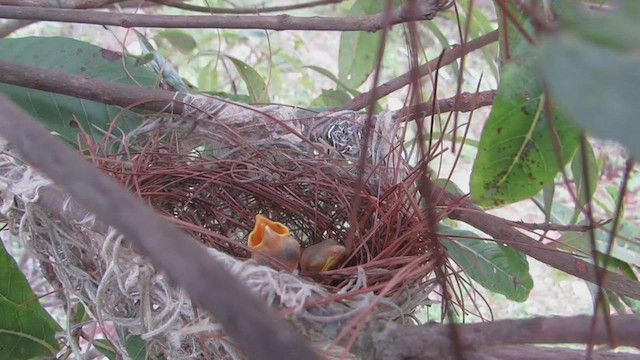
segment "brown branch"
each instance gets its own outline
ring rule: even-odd
[[[442,199],[439,204],[447,206],[452,210],[449,214],[450,218],[464,222],[480,230],[489,235],[497,242],[508,245],[540,261],[557,269],[613,291],[621,295],[628,296],[635,299],[640,299],[640,283],[619,274],[602,269],[600,270],[607,275],[605,282],[598,284],[595,266],[572,255],[535,240],[512,227],[502,218],[486,213],[465,197],[461,198],[445,191],[434,184],[434,196],[442,195]]]
[[[184,94],[153,88],[145,88],[133,85],[107,81],[79,75],[0,60],[0,82],[24,87],[63,94],[85,99],[97,101],[106,104],[126,107],[134,104],[137,108],[159,112],[182,113],[183,109],[182,101]]]
[[[107,5],[109,5],[125,1],[123,0],[67,0],[63,1],[57,0],[0,0],[0,5],[4,5],[24,7],[40,7],[47,8],[70,9],[81,9],[98,8]]]
[[[469,355],[482,354],[485,349],[495,346],[532,344],[559,344],[570,343],[593,344],[608,344],[609,338],[603,319],[599,318],[592,337],[590,331],[592,317],[584,315],[572,317],[554,317],[496,321],[483,323],[456,325],[464,351]],[[401,325],[390,323],[378,324],[379,328],[374,328],[371,335],[373,350],[376,359],[434,359],[449,358],[454,354],[453,343],[450,337],[450,324]],[[640,317],[633,315],[610,316],[613,331],[612,338],[616,343],[612,346],[632,346],[640,348],[640,339],[637,335],[637,331],[640,327]]]
[[[445,51],[442,56],[418,67],[416,71],[410,71],[392,80],[356,97],[349,103],[342,106],[337,110],[358,110],[363,108],[372,101],[375,101],[401,88],[410,84],[412,80],[416,75],[420,78],[428,75],[433,71],[440,67],[450,64],[462,56],[485,46],[498,40],[498,31],[496,30],[468,42],[464,47],[460,46],[455,46],[450,49]],[[373,93],[375,98],[371,99]]]
[[[309,8],[329,4],[337,4],[342,2],[345,0],[320,0],[297,4],[286,5],[270,7],[238,8],[217,8],[188,4],[178,0],[150,0],[158,4],[195,12],[202,12],[214,14],[251,14],[288,11],[293,10]]]
[[[29,163],[46,174],[57,184],[69,192],[74,199],[105,222],[115,227],[130,241],[141,249],[159,269],[165,271],[170,279],[187,290],[191,298],[213,314],[233,339],[245,350],[248,357],[254,359],[271,359],[275,356],[284,359],[316,359],[317,357],[283,319],[277,317],[244,286],[207,253],[204,246],[169,224],[165,219],[153,211],[142,201],[134,197],[111,178],[86,162],[82,156],[55,137],[40,124],[10,102],[6,97],[1,96],[0,103],[0,134],[12,143]]]
[[[364,31],[373,32],[381,30],[385,25],[390,23],[394,25],[411,21],[430,20],[434,18],[440,9],[436,2],[422,2],[422,6],[419,12],[410,12],[403,8],[396,11],[392,14],[391,19],[385,19],[383,13],[371,15],[353,16],[337,18],[325,17],[296,17],[287,15],[265,16],[223,16],[209,15],[187,16],[133,14],[114,13],[99,11],[13,6],[0,6],[0,18],[78,23],[119,26],[124,28],[141,27],[184,28],[207,28],[285,30],[345,31]]]
[[[492,105],[496,95],[496,90],[482,91],[484,92],[474,93],[464,92],[460,94],[457,101],[455,96],[448,98],[439,100],[434,110],[433,102],[423,103],[400,110],[394,116],[397,121],[408,121],[423,117],[429,116],[435,113],[443,113],[456,111],[461,112],[469,112],[481,107]]]
[[[478,352],[481,357],[476,357],[477,360],[495,360],[500,359],[504,360],[508,359],[519,360],[538,360],[542,359],[549,360],[583,360],[587,359],[596,360],[638,360],[638,355],[631,353],[600,351],[593,352],[590,357],[587,357],[584,350],[580,350],[557,347],[544,347],[528,345],[522,346],[499,346],[483,349]]]

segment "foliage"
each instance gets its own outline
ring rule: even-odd
[[[633,157],[640,158],[640,146],[635,138],[640,131],[636,116],[637,88],[640,83],[640,48],[639,1],[621,1],[618,9],[599,17],[588,11],[580,1],[550,1],[559,18],[555,32],[544,32],[536,29],[530,15],[510,6],[503,9],[504,1],[495,1],[499,12],[496,24],[479,7],[469,9],[473,1],[463,0],[458,19],[453,12],[442,15],[449,21],[470,22],[468,36],[477,37],[491,32],[497,24],[509,24],[500,28],[500,68],[489,46],[482,49],[484,61],[499,83],[493,107],[482,129],[470,178],[471,199],[485,208],[499,207],[530,199],[538,205],[548,221],[563,225],[590,225],[584,210],[590,205],[610,217],[621,219],[614,230],[611,222],[591,232],[565,231],[553,246],[598,263],[609,253],[608,269],[636,279],[640,263],[639,226],[623,218],[619,188],[610,185],[604,192],[597,153],[583,135],[590,134],[611,138],[625,145]],[[342,32],[337,53],[337,73],[321,65],[305,63],[299,53],[315,46],[294,35],[247,31],[220,30],[197,36],[185,30],[163,29],[148,37],[136,32],[141,50],[139,57],[122,56],[86,42],[65,38],[28,37],[0,40],[0,59],[118,82],[155,87],[161,80],[184,92],[203,92],[249,103],[275,102],[286,90],[301,106],[319,109],[338,108],[370,88],[368,81],[375,68],[382,33]],[[22,358],[55,354],[59,346],[53,335],[60,328],[39,304],[17,266],[0,245],[0,316],[3,320],[0,333],[0,358]],[[479,237],[476,232],[439,224],[439,231],[450,258],[478,285],[515,301],[525,301],[534,285],[526,256],[513,249]],[[126,133],[140,124],[140,114],[114,106],[0,83],[0,90],[65,140],[75,144],[81,128],[99,142],[117,116],[118,132]],[[349,16],[383,12],[385,1],[356,0],[346,12]],[[621,312],[639,312],[638,301],[606,292],[607,305]],[[447,48],[454,39],[445,29],[428,22],[419,29]],[[572,209],[557,199],[563,182],[571,182],[577,199]],[[126,345],[130,356],[144,359],[147,353],[141,338],[132,336]],[[440,69],[442,76],[457,79],[465,73],[456,62],[448,70]],[[96,341],[96,348],[111,359],[116,355],[108,341]],[[270,44],[289,44],[285,50],[274,50]],[[379,99],[375,111],[381,110],[385,99]],[[11,347],[17,337],[22,339],[21,346]],[[294,77],[296,87],[286,86]],[[592,236],[596,249],[589,248]],[[207,45],[219,40],[216,47]],[[588,258],[594,251],[597,259]]]
[[[56,354],[60,345],[53,335],[62,329],[39,303],[27,280],[14,260],[7,252],[2,242],[0,240],[0,320],[0,359],[27,359],[39,356],[52,356]]]
[[[0,59],[111,81],[147,86],[151,86],[157,81],[154,73],[137,64],[134,60],[85,42],[59,37],[48,38],[40,37],[30,37],[19,39],[0,39]],[[0,84],[0,91],[10,97],[13,101],[67,141],[74,143],[81,130],[92,136],[94,141],[99,141],[111,125],[114,119],[118,117],[116,133],[126,133],[140,125],[140,119],[135,113],[113,106],[68,96],[4,84]]]

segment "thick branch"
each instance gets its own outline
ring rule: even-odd
[[[385,25],[404,23],[411,21],[430,20],[434,18],[439,9],[436,1],[421,2],[423,5],[419,12],[408,12],[405,8],[395,11],[389,20],[382,14],[336,18],[322,17],[295,17],[287,15],[267,16],[221,16],[211,15],[189,16],[161,15],[129,14],[82,10],[71,10],[51,8],[12,6],[0,6],[0,18],[78,23],[119,26],[126,28],[139,27],[184,28],[208,28],[282,30],[348,31],[363,31],[374,32],[383,29]]]
[[[410,71],[396,78],[354,98],[350,103],[344,105],[338,110],[359,110],[367,106],[369,102],[374,101],[410,84],[416,73],[419,78],[426,76],[437,69],[438,65],[442,67],[452,63],[459,58],[498,40],[498,31],[496,30],[468,42],[463,46],[456,46],[444,52],[440,57],[418,67],[417,72]],[[372,94],[376,95],[376,99],[371,99]]]
[[[557,269],[613,291],[621,295],[640,300],[640,283],[618,274],[603,269],[599,270],[605,273],[605,283],[598,284],[595,266],[572,255],[535,240],[512,227],[501,218],[487,213],[482,210],[465,197],[461,198],[434,186],[434,196],[442,195],[442,199],[439,204],[447,206],[452,210],[449,214],[450,218],[464,222],[478,229],[491,236],[497,242],[508,245],[536,259]]]
[[[74,199],[104,221],[118,229],[126,238],[141,249],[159,269],[165,271],[172,280],[186,289],[191,298],[213,314],[233,339],[245,350],[248,357],[254,359],[271,359],[275,356],[284,359],[313,359],[317,357],[283,319],[278,318],[243,285],[231,275],[205,251],[204,246],[169,224],[165,219],[150,209],[144,202],[134,197],[108,176],[85,161],[81,155],[53,136],[44,127],[2,96],[0,100],[0,134],[17,148],[28,162],[43,172],[72,195]]]
[[[116,105],[125,107],[134,105],[138,108],[159,112],[182,113],[183,107],[181,100],[185,97],[182,94],[154,88],[142,88],[138,86],[114,82],[58,71],[31,66],[0,60],[0,82],[29,88],[62,94],[95,101],[110,105]]]
[[[457,331],[460,341],[466,352],[482,353],[485,348],[496,346],[530,344],[557,344],[570,343],[593,344],[608,344],[610,338],[603,319],[597,321],[594,331],[590,333],[592,316],[577,316],[573,317],[555,317],[497,321],[482,323],[457,325]],[[449,324],[405,325],[398,325],[394,323],[384,323],[382,331],[372,334],[372,342],[377,359],[434,359],[447,358],[455,353],[452,347],[454,343],[450,340],[451,329]],[[612,346],[632,346],[640,348],[640,339],[637,335],[637,330],[640,326],[640,317],[634,315],[610,316],[613,333],[611,337],[616,343]]]
[[[201,12],[213,14],[252,14],[274,12],[281,12],[314,7],[324,5],[341,3],[345,0],[317,0],[304,3],[269,7],[237,8],[218,8],[188,4],[178,0],[150,0],[156,3],[171,7],[197,12]]]
[[[25,7],[42,7],[55,8],[78,9],[96,8],[124,1],[125,0],[53,0],[0,0],[0,5],[5,5]]]

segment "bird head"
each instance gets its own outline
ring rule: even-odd
[[[292,237],[288,227],[281,223],[273,221],[263,216],[258,214],[256,218],[255,226],[248,236],[248,246],[253,252],[252,258],[262,265],[271,265],[274,261],[283,264],[290,272],[297,268],[300,256],[300,243]]]
[[[310,271],[321,272],[331,270],[337,268],[347,255],[346,248],[333,240],[328,239],[310,246],[304,249],[300,261],[300,267],[302,271]]]

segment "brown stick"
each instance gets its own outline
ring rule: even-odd
[[[141,249],[159,269],[165,271],[172,280],[187,290],[191,298],[213,314],[233,339],[245,350],[248,357],[254,359],[271,359],[275,356],[284,359],[317,359],[317,355],[305,345],[301,337],[293,332],[289,325],[282,319],[277,317],[244,286],[207,253],[204,246],[169,224],[165,219],[154,212],[141,200],[134,197],[113,180],[85,161],[82,156],[53,136],[44,127],[13,104],[6,97],[0,96],[0,134],[16,147],[30,164],[43,172],[72,195],[74,199],[105,222],[115,227],[130,241]]]
[[[381,30],[388,23],[382,14],[343,17],[339,18],[321,17],[296,17],[287,15],[265,16],[222,16],[210,15],[188,16],[162,15],[130,14],[83,10],[73,10],[50,8],[14,6],[0,6],[0,18],[78,23],[119,26],[124,28],[141,27],[176,28],[209,28],[279,30],[349,31],[362,31],[373,32]],[[412,13],[403,8],[394,12],[390,20],[392,25],[413,21],[430,20],[435,17],[439,9],[436,2],[423,2],[423,6],[418,13]]]
[[[106,104],[126,107],[134,105],[138,108],[160,112],[183,113],[183,105],[181,101],[184,97],[184,94],[153,88],[143,88],[138,86],[102,80],[79,75],[0,60],[0,82],[35,89],[67,95],[100,102]]]
[[[426,117],[436,113],[443,113],[455,111],[462,112],[469,112],[481,107],[492,105],[496,95],[496,90],[490,90],[477,93],[464,92],[459,94],[457,102],[455,96],[448,98],[440,99],[434,109],[433,102],[422,103],[399,111],[393,116],[399,121],[410,121],[422,117]]]
[[[237,8],[219,8],[194,5],[185,3],[179,0],[151,0],[152,2],[171,7],[197,12],[201,12],[213,14],[254,14],[272,12],[281,12],[314,7],[324,5],[342,3],[345,0],[320,0],[297,4],[286,5],[267,7]]]
[[[640,300],[640,283],[618,274],[602,269],[606,275],[604,283],[598,284],[595,266],[572,255],[535,240],[512,227],[502,218],[486,213],[466,198],[462,198],[444,191],[438,187],[434,187],[434,194],[442,194],[442,199],[439,204],[447,206],[453,209],[449,214],[450,218],[464,222],[478,229],[491,236],[496,242],[508,245],[536,259],[557,269],[613,291],[621,295]]]
[[[599,318],[594,332],[594,336],[590,338],[590,324],[593,318],[587,315],[571,317],[554,317],[496,321],[483,323],[456,325],[465,351],[471,356],[472,352],[482,353],[485,349],[495,346],[530,344],[560,344],[564,343],[599,344],[608,344],[609,338],[603,319]],[[373,350],[378,359],[430,359],[449,358],[454,353],[453,344],[449,337],[450,329],[448,324],[430,324],[418,326],[385,323],[382,331],[372,333]],[[640,339],[637,335],[637,331],[640,327],[640,317],[633,315],[610,316],[613,330],[612,338],[617,342],[612,346],[632,346],[640,348]]]

